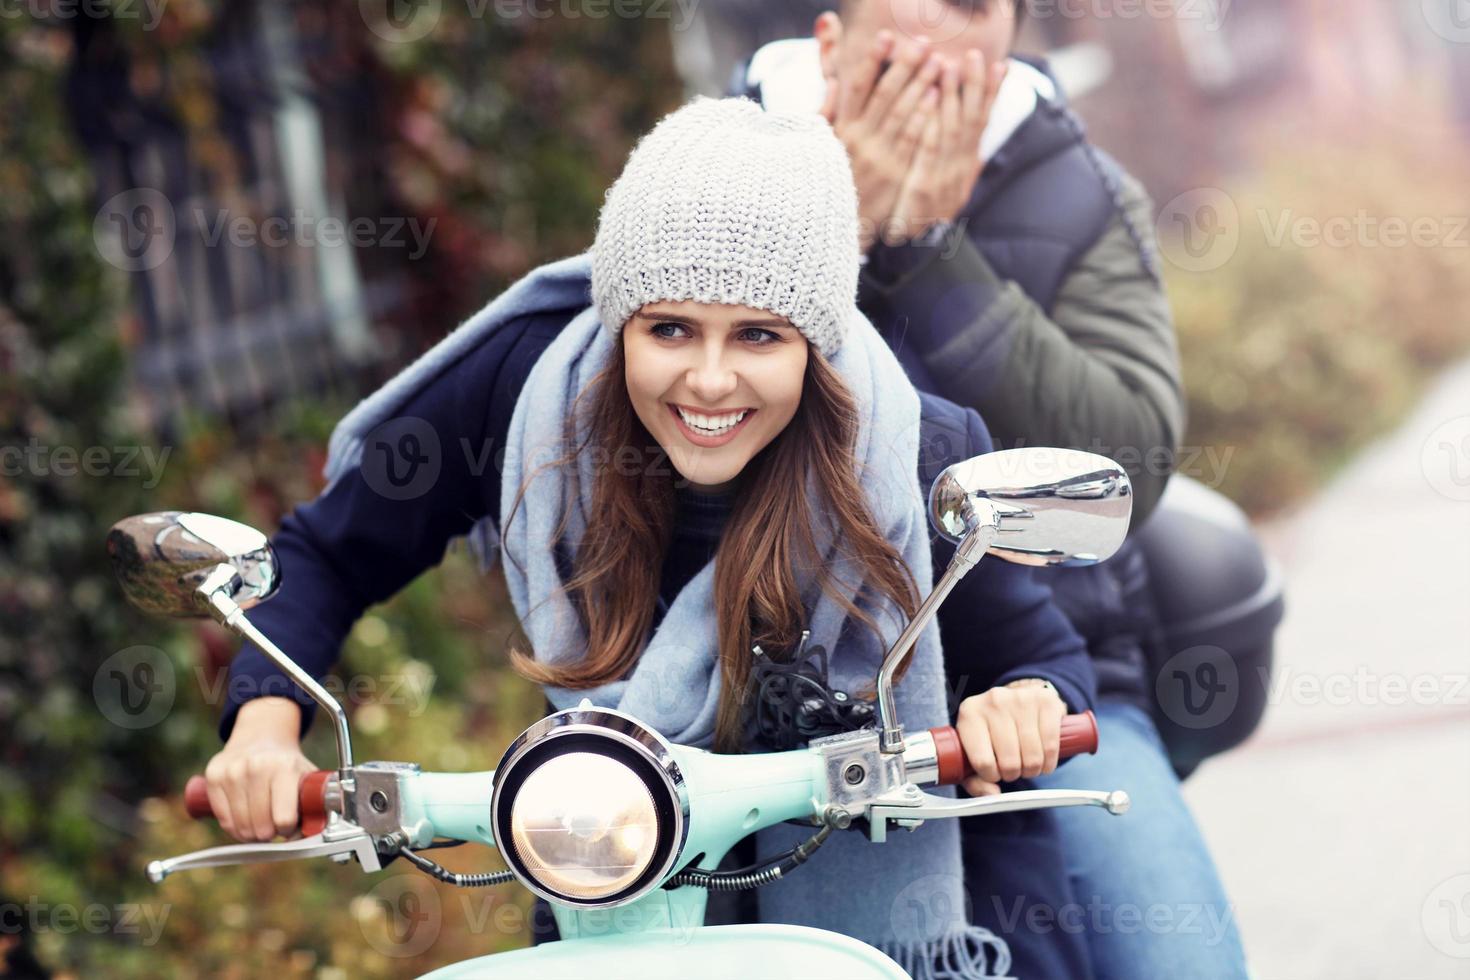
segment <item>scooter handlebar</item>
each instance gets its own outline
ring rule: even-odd
[[[319,832],[326,826],[328,812],[326,798],[330,778],[336,775],[332,770],[318,770],[303,775],[299,785],[300,830],[304,837]],[[956,730],[952,725],[929,729],[933,741],[938,773],[937,785],[950,785],[959,783],[974,773]],[[1059,761],[1079,754],[1095,753],[1098,746],[1098,726],[1091,710],[1080,714],[1067,715],[1061,720]],[[194,819],[213,818],[214,814],[208,796],[205,776],[195,775],[188,780],[184,793],[185,810]]]
[[[936,785],[956,785],[975,773],[964,750],[956,729],[951,725],[928,730],[933,739],[939,777]],[[1090,710],[1083,713],[1064,716],[1061,721],[1059,762],[1079,754],[1093,754],[1097,751],[1099,736],[1095,714]]]
[[[330,770],[317,770],[303,775],[299,784],[299,797],[300,831],[303,836],[310,836],[321,831],[325,827],[327,820],[326,794],[329,778],[336,774]],[[194,775],[187,781],[184,792],[185,811],[194,819],[214,818],[214,814],[208,795],[206,778],[201,775]]]

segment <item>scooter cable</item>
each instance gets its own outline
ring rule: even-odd
[[[468,874],[452,872],[430,859],[424,857],[405,847],[401,847],[396,851],[416,867],[438,880],[460,887],[479,887],[497,885],[511,881],[514,877],[510,871]]]
[[[829,825],[821,828],[815,835],[782,856],[773,860],[779,862],[749,874],[749,868],[722,872],[690,868],[672,877],[666,887],[694,886],[717,892],[727,892],[753,889],[775,882],[808,860],[830,835],[833,828]]]

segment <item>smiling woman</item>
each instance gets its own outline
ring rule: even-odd
[[[912,480],[895,485],[896,502],[874,501],[859,482],[859,412],[853,391],[834,363],[850,334],[863,330],[861,352],[877,337],[855,308],[858,254],[855,192],[845,153],[820,117],[765,113],[751,102],[699,100],[670,116],[642,141],[606,198],[592,252],[592,293],[603,334],[564,343],[567,375],[548,384],[546,397],[579,392],[558,420],[563,456],[526,477],[504,521],[510,527],[527,490],[547,468],[565,471],[554,526],[535,532],[533,542],[563,542],[584,521],[566,581],[544,596],[528,584],[536,609],[565,595],[574,613],[559,631],[527,611],[532,648],[515,661],[528,677],[555,688],[596,692],[643,664],[657,613],[667,549],[680,518],[680,491],[730,496],[713,569],[710,663],[720,682],[687,698],[709,710],[667,715],[680,729],[730,752],[745,742],[745,694],[754,645],[770,651],[792,650],[812,615],[811,596],[830,595],[877,639],[880,614],[912,616],[920,593],[903,555],[875,513],[875,504],[918,505]],[[856,574],[850,583],[834,575],[823,551],[829,539],[841,540]],[[650,466],[585,468],[586,459],[626,458],[630,449]],[[540,376],[554,374],[556,345],[537,363]],[[533,374],[527,390],[547,381]]]
[[[530,651],[513,651],[517,668],[536,682],[579,692],[599,689],[626,676],[644,659],[666,573],[668,546],[692,499],[726,497],[719,507],[728,514],[714,558],[713,598],[721,684],[709,719],[716,748],[737,752],[745,742],[747,714],[744,698],[754,645],[773,652],[793,649],[809,619],[809,588],[840,596],[853,617],[879,635],[873,600],[908,619],[917,607],[919,591],[898,547],[887,537],[858,478],[859,411],[853,394],[834,365],[784,316],[742,304],[660,299],[641,305],[611,343],[605,364],[585,386],[562,422],[563,456],[527,477],[504,521],[510,526],[529,487],[548,469],[566,472],[555,529],[537,539],[566,541],[589,460],[627,459],[630,448],[647,465],[590,467],[590,501],[580,510],[604,518],[586,521],[563,593],[570,598],[577,620],[572,658],[555,655],[565,644],[545,632]],[[823,560],[823,541],[835,531],[857,563],[867,600],[856,600]],[[835,355],[841,337],[827,339]]]
[[[798,411],[808,360],[808,342],[790,322],[745,306],[661,302],[642,307],[624,334],[625,380],[632,405],[643,425],[667,452],[678,472],[699,490],[709,493],[729,491],[747,463],[779,434]]]

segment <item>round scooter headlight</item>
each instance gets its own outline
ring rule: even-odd
[[[687,835],[687,793],[667,742],[629,716],[583,703],[583,707],[557,713],[535,724],[513,743],[496,771],[492,805],[496,841],[511,871],[531,890],[553,902],[588,908],[629,903],[658,885],[671,870]]]
[[[584,899],[601,900],[625,890],[651,863],[655,856],[659,826],[659,812],[644,781],[623,763],[596,752],[576,751],[547,760],[526,778],[510,809],[512,843],[532,876],[561,893]]]

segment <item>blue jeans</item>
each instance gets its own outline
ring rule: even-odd
[[[1234,914],[1204,841],[1182,797],[1180,786],[1151,717],[1135,705],[1101,701],[1096,711],[1100,730],[1099,753],[1070,760],[1053,774],[1032,781],[1040,788],[1125,789],[1133,801],[1129,813],[1115,818],[1091,807],[1055,811],[1066,850],[1066,863],[1084,927],[1096,980],[1133,980],[1159,978],[1174,980],[1233,980],[1247,977],[1243,950]]]

